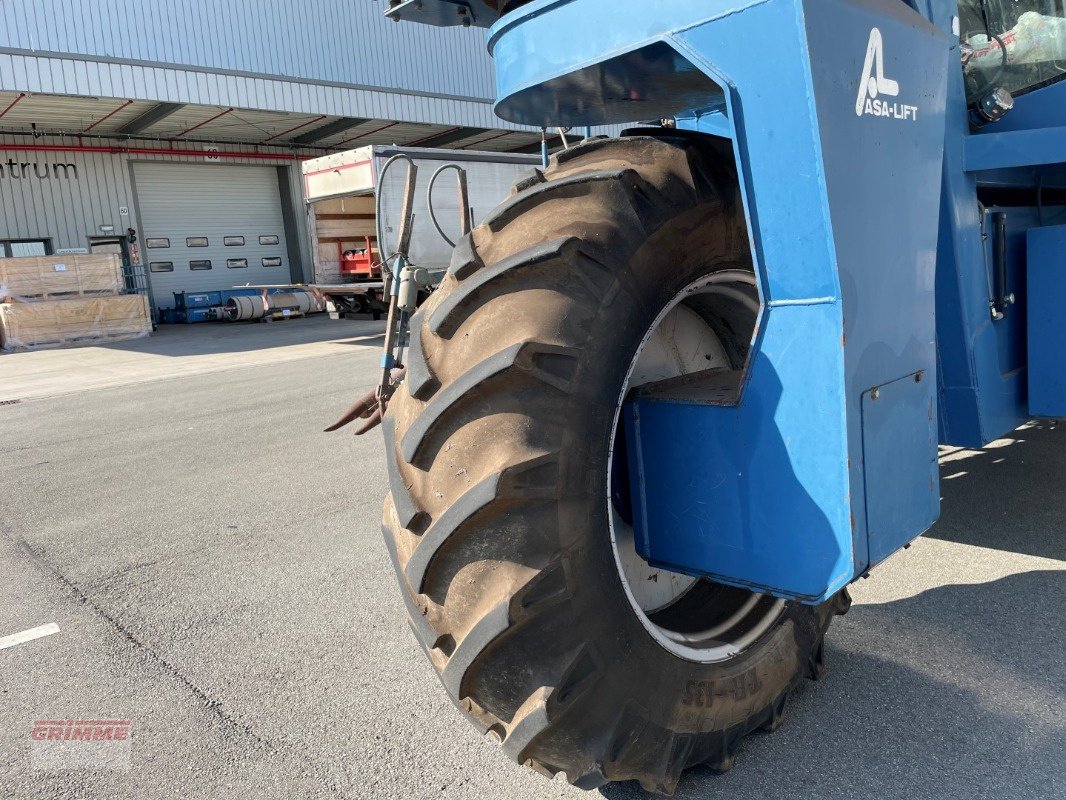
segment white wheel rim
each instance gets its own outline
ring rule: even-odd
[[[728,353],[712,327],[691,306],[693,300],[707,294],[753,305],[751,311],[757,311],[757,302],[735,288],[737,282],[751,282],[750,274],[726,270],[704,278],[686,287],[662,310],[643,338],[632,360],[616,405],[608,458],[608,516],[612,545],[618,570],[627,598],[644,627],[659,644],[677,656],[697,662],[721,661],[735,656],[770,628],[784,608],[784,601],[769,601],[765,596],[751,593],[738,608],[722,620],[705,628],[682,632],[657,624],[650,617],[678,601],[699,582],[698,578],[653,567],[635,551],[633,528],[624,521],[611,500],[612,467],[615,449],[615,437],[624,399],[631,390],[641,385],[707,369],[732,367]]]

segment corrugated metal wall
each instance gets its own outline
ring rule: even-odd
[[[306,0],[298,4],[276,0],[249,2],[122,0],[7,0],[0,4],[0,89],[158,100],[489,127],[502,125],[492,114],[493,78],[483,30],[392,23],[383,17],[384,3],[367,0]],[[210,77],[218,72],[226,75],[225,81]]]
[[[275,167],[221,164],[134,163],[133,167],[138,211],[143,227],[140,238],[142,257],[148,267],[155,304],[169,308],[175,292],[223,290],[242,284],[285,284],[291,281],[279,176]]]
[[[142,231],[131,179],[131,162],[205,163],[204,156],[188,156],[58,151],[25,152],[6,150],[4,146],[26,145],[25,137],[0,137],[0,239],[51,239],[54,249],[87,247],[89,236],[101,236],[100,225],[112,225],[119,234],[129,227]],[[219,163],[269,165],[283,169],[293,197],[303,198],[299,162],[267,162],[252,159],[226,158]],[[303,208],[297,208],[298,250],[304,275],[310,277],[310,245],[303,220]],[[48,145],[71,145],[70,141],[46,137],[33,142]],[[164,144],[138,143],[138,147],[150,149],[163,148]],[[121,208],[128,208],[129,216],[120,215]],[[264,152],[281,152],[268,148],[259,148]],[[94,141],[106,147],[107,141]]]

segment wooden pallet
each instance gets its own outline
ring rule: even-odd
[[[21,294],[5,297],[3,302],[37,302],[49,300],[58,300],[82,297],[104,297],[113,296],[118,293],[112,289],[102,290],[92,290],[84,289],[75,291],[61,291],[45,292],[34,294]]]
[[[64,347],[87,346],[112,342],[125,341],[142,337],[147,334],[142,333],[132,334],[128,332],[120,333],[105,333],[99,332],[89,335],[71,336],[52,339],[40,339],[35,341],[33,345],[8,348],[0,348],[7,352],[14,352],[47,349],[55,349]]]
[[[0,302],[35,302],[43,300],[77,297],[97,297],[118,295],[125,288],[120,257],[116,254],[90,254],[86,255],[63,255],[17,258],[0,258]]]
[[[30,303],[9,303],[0,305],[0,347],[6,351],[42,349],[67,345],[95,343],[142,337],[151,333],[148,299],[141,295],[119,295],[106,297],[53,300]]]

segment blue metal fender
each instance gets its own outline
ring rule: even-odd
[[[948,38],[897,0],[744,0],[657,4],[652,16],[642,0],[539,0],[502,19],[489,36],[497,67],[500,117],[537,126],[615,123],[688,113],[696,129],[719,129],[727,120],[734,142],[763,306],[739,401],[730,406],[643,399],[628,411],[635,472],[655,479],[638,480],[637,531],[649,560],[662,566],[809,602],[820,602],[933,523],[939,500],[930,418],[935,402],[935,375],[933,291],[944,125]],[[875,389],[883,400],[874,412],[869,398]]]

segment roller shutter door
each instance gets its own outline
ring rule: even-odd
[[[243,284],[283,284],[291,281],[277,168],[273,167],[181,164],[141,164],[134,164],[137,200],[142,228],[140,232],[141,257],[148,268],[155,304],[160,307],[173,307],[173,292],[220,290]]]

